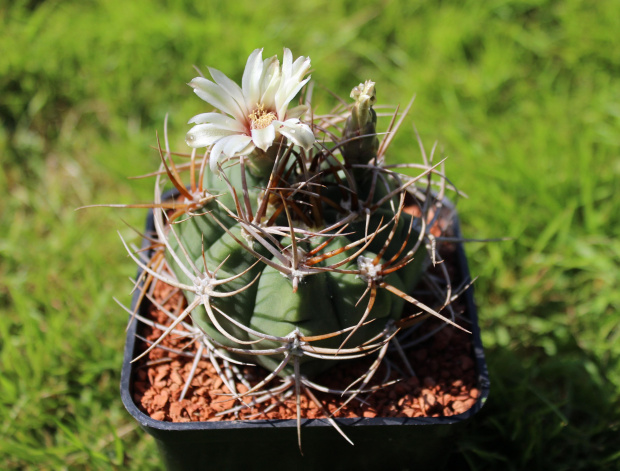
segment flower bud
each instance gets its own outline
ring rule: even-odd
[[[350,97],[356,99],[350,114],[346,121],[343,136],[344,144],[342,147],[342,153],[348,165],[357,164],[366,164],[372,159],[376,157],[379,144],[378,138],[376,136],[376,114],[372,107],[376,100],[375,82],[368,80],[353,88]]]

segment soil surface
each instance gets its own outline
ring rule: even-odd
[[[370,383],[375,386],[401,378],[397,383],[361,395],[336,413],[333,417],[429,417],[450,416],[463,413],[474,405],[479,394],[476,384],[477,376],[471,343],[471,335],[450,326],[446,326],[428,340],[407,350],[406,355],[416,375],[412,378],[395,370],[406,371],[396,353],[389,353],[396,367],[389,372],[383,364]],[[242,399],[248,405],[235,413],[223,412],[238,405],[209,361],[200,361],[185,398],[179,401],[183,389],[192,367],[193,358],[156,347],[136,365],[134,372],[133,398],[140,408],[153,419],[176,422],[264,419],[296,419],[296,407],[294,395],[283,401],[273,398],[260,404],[252,404],[252,397]],[[320,385],[343,391],[369,368],[371,360],[363,359],[339,364],[313,380]],[[313,393],[323,405],[322,409],[302,391],[301,410],[302,418],[324,418],[327,412],[334,413],[343,401],[340,394],[318,393]],[[165,300],[165,306],[173,310],[186,300],[178,293],[169,298],[172,288],[159,282],[155,288],[155,299]],[[197,346],[170,334],[161,344],[165,347],[194,352]],[[268,373],[260,367],[241,367],[244,371],[250,385],[256,384]],[[141,324],[138,334],[150,341],[155,341],[163,331]],[[446,245],[441,251],[450,272],[454,272],[454,246]],[[164,313],[150,304],[148,312],[153,319],[164,325],[171,323]],[[442,324],[440,320],[429,319],[418,329],[422,333],[432,331]],[[457,314],[464,314],[464,304],[458,300],[452,304]],[[236,383],[237,393],[249,390],[244,384]],[[147,349],[146,342],[138,342],[138,352]],[[458,322],[467,329],[466,313],[465,320]],[[276,379],[269,386],[276,386],[280,380]]]

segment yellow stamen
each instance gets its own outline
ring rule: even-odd
[[[257,104],[256,109],[248,116],[251,122],[251,129],[263,129],[269,126],[277,117],[275,113],[265,110],[263,104]]]

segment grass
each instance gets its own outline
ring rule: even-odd
[[[0,189],[5,187],[0,219],[0,469],[159,469],[154,442],[140,431],[125,412],[117,395],[126,317],[112,302],[113,295],[127,300],[133,265],[123,252],[116,230],[131,238],[131,232],[120,219],[140,228],[142,212],[100,209],[75,212],[74,208],[89,203],[149,201],[150,182],[125,180],[155,167],[157,156],[149,149],[168,112],[173,143],[181,149],[187,119],[205,109],[185,84],[195,75],[191,65],[214,66],[237,78],[251,49],[264,46],[267,54],[280,54],[283,45],[313,58],[313,80],[343,96],[366,77],[377,81],[380,102],[404,104],[416,93],[412,117],[428,147],[438,140],[453,179],[470,198],[458,202],[465,234],[474,238],[510,236],[510,242],[468,245],[472,273],[480,276],[475,290],[492,382],[492,395],[453,457],[454,465],[469,469],[617,469],[620,432],[620,123],[620,50],[615,45],[620,24],[620,3],[613,0],[593,2],[543,0],[330,2],[319,0],[288,4],[287,12],[270,2],[122,2],[115,0],[89,2],[17,1],[0,9],[3,34],[0,38]],[[402,130],[393,147],[394,160],[420,159],[408,130]],[[326,109],[332,99],[317,87],[317,103]]]

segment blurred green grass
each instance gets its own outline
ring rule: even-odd
[[[192,66],[214,66],[239,79],[247,56],[255,47],[265,47],[266,54],[280,54],[283,45],[312,58],[314,82],[343,96],[358,82],[370,78],[377,82],[380,103],[405,103],[416,93],[412,116],[395,140],[391,155],[394,161],[420,160],[410,127],[413,120],[429,150],[437,139],[453,180],[471,198],[458,201],[465,236],[478,238],[510,236],[510,242],[467,245],[473,275],[478,275],[476,295],[492,382],[491,398],[460,443],[453,465],[473,469],[618,469],[620,428],[620,53],[617,43],[620,26],[620,1],[522,0],[458,1],[310,1],[281,5],[275,2],[103,1],[16,1],[0,4],[0,153],[0,189],[4,189],[0,219],[0,469],[159,469],[155,446],[124,412],[117,393],[126,318],[112,301],[113,295],[127,301],[134,267],[122,249],[115,230],[130,238],[132,233],[121,220],[141,228],[142,211],[97,209],[75,212],[76,207],[93,203],[149,201],[151,192],[149,181],[129,181],[125,178],[152,170],[158,157],[149,147],[169,112],[172,143],[182,149],[187,119],[205,108],[185,84],[195,75]],[[325,111],[332,100],[319,86],[314,100]]]

